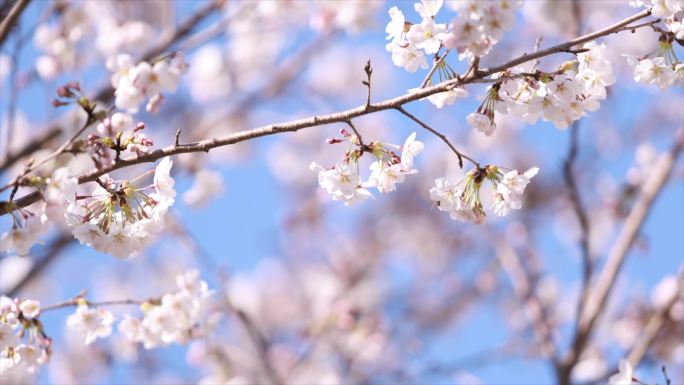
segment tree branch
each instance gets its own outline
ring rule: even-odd
[[[680,293],[684,293],[684,271],[681,271],[677,278],[677,291],[669,301],[663,306],[655,311],[648,320],[641,334],[637,339],[628,354],[627,359],[633,367],[637,367],[654,341],[663,324],[666,320],[671,309],[680,298]]]
[[[432,128],[408,112],[400,106],[396,107],[396,109],[403,114],[425,129],[432,133],[446,143],[449,148],[457,155],[459,163],[459,167],[463,169],[463,158],[467,159],[474,165],[479,168],[479,163],[468,156],[464,154],[457,150],[445,135],[438,131]]]
[[[10,10],[8,14],[2,22],[0,22],[0,47],[2,46],[10,32],[16,23],[22,13],[30,2],[30,0],[17,0]]]
[[[525,54],[500,66],[474,72],[463,78],[453,79],[384,101],[331,114],[310,117],[292,121],[267,125],[239,132],[220,138],[214,138],[180,146],[170,146],[139,156],[122,160],[115,164],[78,176],[79,183],[90,182],[105,174],[127,166],[155,161],[167,156],[193,152],[207,152],[211,149],[265,136],[286,132],[294,132],[304,128],[319,126],[327,124],[344,122],[353,118],[385,110],[396,109],[406,104],[440,92],[444,92],[465,84],[490,82],[486,77],[490,75],[538,58],[556,53],[563,52],[574,45],[590,41],[609,34],[625,30],[625,25],[651,15],[650,9],[641,12],[611,26],[559,45],[531,54]],[[21,207],[25,207],[36,202],[41,199],[40,191],[35,191],[10,203],[5,201],[0,202],[0,216]]]
[[[642,226],[659,192],[663,189],[673,170],[676,160],[684,147],[684,130],[679,129],[675,136],[675,142],[670,151],[662,156],[653,168],[649,178],[642,187],[641,193],[627,217],[622,229],[608,254],[605,266],[601,272],[596,284],[587,299],[585,307],[582,312],[573,338],[572,347],[559,370],[559,384],[569,384],[571,372],[585,348],[597,320],[602,313],[627,254],[639,233]]]
[[[575,121],[571,127],[570,147],[563,168],[564,177],[569,196],[580,226],[580,237],[579,241],[580,245],[582,264],[582,286],[577,311],[578,318],[585,304],[593,272],[593,262],[590,253],[589,243],[590,225],[588,219],[586,210],[582,203],[574,173],[573,167],[577,157],[579,149],[579,121]]]

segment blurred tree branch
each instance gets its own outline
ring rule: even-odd
[[[665,185],[672,173],[676,160],[684,147],[684,129],[680,128],[675,135],[675,142],[669,152],[662,155],[653,168],[649,177],[642,186],[641,192],[630,212],[627,216],[621,231],[609,252],[605,265],[600,274],[596,283],[591,289],[582,312],[578,318],[578,322],[572,342],[571,348],[558,369],[558,378],[559,384],[564,385],[570,384],[570,377],[572,370],[577,363],[587,345],[596,322],[605,309],[607,302],[623,263],[641,228],[655,200]]]
[[[30,0],[17,0],[14,4],[7,15],[0,23],[0,48],[3,45],[10,32],[15,25],[21,15],[30,2]]]

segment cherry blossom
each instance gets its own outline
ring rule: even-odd
[[[118,328],[121,333],[132,342],[142,343],[146,349],[173,343],[185,344],[194,335],[200,334],[202,326],[207,323],[206,314],[212,298],[212,291],[209,290],[206,282],[200,279],[199,274],[196,270],[189,270],[177,276],[176,280],[178,291],[164,295],[158,303],[147,303],[143,306],[144,314],[142,319],[126,316],[119,324]]]
[[[39,315],[40,311],[40,302],[35,300],[24,300],[19,304],[19,309],[22,315],[26,318],[31,319],[35,318]]]
[[[77,307],[76,312],[68,317],[66,322],[68,327],[74,330],[84,338],[84,344],[89,345],[99,338],[104,338],[109,336],[112,331],[112,325],[114,321],[114,317],[112,313],[104,309],[98,308],[91,308],[86,304],[82,304]]]
[[[175,201],[174,179],[170,175],[172,161],[167,157],[158,164],[155,171],[153,184],[146,187],[138,188],[130,181],[117,182],[105,179],[102,186],[97,186],[90,196],[84,197],[69,205],[65,216],[75,238],[81,242],[102,252],[111,254],[119,258],[126,258],[131,254],[144,248],[150,243],[153,237],[163,229],[164,216]]]
[[[388,12],[390,16],[391,20],[387,25],[385,30],[388,35],[386,40],[390,40],[394,43],[401,43],[405,35],[405,18],[402,12],[395,6],[390,8]]]
[[[395,42],[387,43],[386,49],[392,53],[392,60],[395,65],[403,68],[409,72],[412,73],[416,72],[419,67],[424,68],[428,68],[428,64],[422,51],[412,46],[402,46]]]
[[[441,45],[440,36],[446,32],[446,25],[436,23],[431,19],[424,19],[421,23],[412,25],[406,35],[407,38],[410,43],[417,48],[424,50],[426,54],[433,54],[437,52]]]
[[[364,201],[372,195],[368,190],[361,186],[360,179],[357,168],[345,162],[339,162],[331,169],[327,169],[313,162],[310,166],[311,171],[318,171],[318,178],[319,186],[331,195],[332,199],[341,201],[347,206]]]

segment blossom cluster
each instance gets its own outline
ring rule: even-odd
[[[459,54],[459,60],[467,59],[471,61],[476,57],[484,56],[490,51],[491,47],[501,39],[504,31],[511,29],[515,21],[515,12],[522,2],[517,0],[480,1],[474,0],[454,2],[449,2],[450,7],[459,13],[449,24],[435,23],[435,17],[443,5],[444,0],[422,0],[421,3],[414,4],[414,9],[421,15],[421,23],[414,23],[407,21],[402,11],[393,6],[389,11],[391,21],[386,25],[387,39],[392,41],[386,45],[386,50],[392,53],[392,62],[412,73],[420,67],[427,68],[427,63],[424,54],[437,54],[442,47],[456,50]],[[455,73],[447,67],[442,67],[445,76],[451,78]]]
[[[363,201],[372,196],[368,188],[376,188],[380,193],[385,194],[396,190],[396,184],[404,182],[406,176],[418,172],[413,167],[414,157],[420,154],[424,147],[423,143],[415,139],[417,134],[411,133],[401,148],[395,145],[378,142],[373,142],[367,145],[361,144],[359,137],[344,130],[340,130],[344,139],[329,138],[327,142],[333,144],[345,142],[349,142],[349,148],[342,161],[330,168],[326,168],[314,162],[309,166],[312,171],[318,171],[318,178],[319,186],[325,190],[334,200],[341,201],[347,206]],[[370,153],[375,159],[369,166],[371,173],[367,181],[362,182],[359,172],[359,160],[366,153]],[[395,153],[394,149],[401,149],[401,157]]]
[[[524,191],[531,179],[539,172],[537,167],[532,168],[521,174],[516,170],[510,170],[504,174],[500,167],[490,165],[482,168],[478,167],[470,171],[463,180],[456,184],[443,177],[435,180],[435,186],[430,189],[430,198],[436,205],[439,210],[448,213],[451,219],[464,222],[469,221],[477,223],[483,223],[486,216],[480,193],[484,182],[489,181],[492,189],[491,207],[496,215],[501,216],[507,215],[511,209],[521,209]]]
[[[529,73],[519,67],[501,74],[503,80],[488,87],[486,97],[476,112],[470,114],[466,119],[471,126],[486,135],[492,135],[496,128],[495,117],[496,113],[513,115],[523,119],[531,125],[540,119],[553,122],[557,128],[563,129],[586,114],[587,111],[596,111],[600,106],[600,101],[606,98],[606,88],[616,82],[612,67],[606,56],[606,45],[590,42],[583,46],[583,52],[577,54],[577,60],[565,63],[552,73],[539,72]]]
[[[34,35],[34,44],[43,54],[38,57],[36,61],[36,71],[40,77],[47,80],[51,80],[57,77],[61,72],[68,71],[75,69],[78,63],[77,46],[88,34],[91,28],[89,21],[82,9],[75,7],[66,7],[63,14],[58,23],[51,24],[45,23],[38,26]]]
[[[654,29],[661,32],[655,53],[640,58],[625,54],[627,61],[634,69],[634,80],[640,83],[655,85],[662,89],[668,88],[676,83],[684,84],[684,64],[677,57],[673,47],[673,40],[684,41],[684,1],[678,0],[638,0],[630,3],[639,7],[645,6],[651,9],[652,15],[663,20],[667,30],[654,27]]]
[[[51,353],[51,339],[44,333],[42,324],[38,319],[41,310],[39,301],[33,300],[24,300],[14,299],[4,296],[0,296],[0,377],[24,378],[29,375],[35,373],[40,366],[46,363]]]
[[[108,253],[120,258],[125,258],[148,245],[157,234],[163,230],[165,214],[175,201],[174,179],[170,175],[172,161],[167,157],[158,164],[154,172],[153,184],[142,187],[135,187],[136,180],[142,178],[145,174],[131,181],[114,181],[106,176],[89,196],[73,196],[65,214],[68,225],[72,227],[72,233],[81,243],[92,247],[101,252]]]
[[[125,154],[140,155],[149,152],[150,147],[153,145],[153,141],[142,132],[146,125],[142,122],[135,122],[133,116],[124,112],[117,112],[108,117],[104,118],[97,126],[97,134],[90,134],[88,137],[88,145],[90,150],[101,163],[111,159],[111,149],[120,156]]]
[[[113,314],[109,311],[102,308],[90,306],[87,301],[81,300],[77,308],[76,312],[68,317],[66,323],[67,327],[71,328],[84,338],[84,344],[89,345],[99,338],[105,338],[112,334],[112,325],[115,319]]]
[[[14,250],[17,254],[26,255],[32,246],[39,242],[40,237],[47,232],[51,221],[60,222],[69,203],[75,196],[77,180],[69,176],[69,168],[61,167],[55,170],[49,178],[36,177],[31,179],[31,184],[42,189],[44,202],[39,215],[25,209],[19,209],[11,212],[13,226],[9,231],[4,233],[0,239],[0,251]]]
[[[202,333],[202,329],[208,322],[207,312],[212,298],[212,292],[208,288],[207,283],[199,278],[199,273],[195,270],[190,270],[177,276],[176,281],[178,291],[164,295],[159,302],[148,302],[143,305],[144,315],[142,319],[126,315],[117,328],[126,338],[133,342],[141,343],[147,349],[174,343],[184,344],[190,339]]]
[[[155,112],[163,98],[161,94],[165,92],[174,92],[180,83],[181,77],[188,69],[183,53],[177,52],[158,59],[150,63],[143,61],[136,64],[129,54],[121,54],[108,58],[106,66],[113,73],[111,77],[111,84],[115,91],[115,104],[117,108],[136,113],[141,103],[149,98],[146,108],[148,112]]]

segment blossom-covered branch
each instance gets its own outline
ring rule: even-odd
[[[185,153],[196,152],[207,152],[211,149],[261,137],[286,132],[294,132],[304,128],[320,126],[327,124],[344,122],[354,118],[385,110],[394,109],[403,105],[438,93],[452,90],[457,87],[472,83],[489,82],[488,76],[501,72],[523,63],[553,54],[567,52],[571,47],[588,42],[613,33],[630,30],[637,27],[629,28],[628,24],[646,17],[651,14],[650,10],[645,10],[621,21],[611,26],[555,46],[529,54],[525,54],[502,65],[472,72],[467,77],[450,80],[397,97],[390,99],[331,114],[317,116],[286,122],[267,125],[217,138],[208,139],[201,141],[177,146],[173,145],[145,154],[131,158],[123,159],[116,163],[88,173],[78,176],[78,182],[83,183],[93,181],[105,174],[131,165],[156,161],[164,157]],[[11,211],[30,205],[41,199],[41,193],[37,191],[9,202],[0,202],[0,215],[4,215]]]

